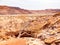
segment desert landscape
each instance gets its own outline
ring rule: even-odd
[[[0,45],[60,45],[60,9],[52,9],[38,10],[30,10],[22,9],[18,7],[3,6],[0,6]]]

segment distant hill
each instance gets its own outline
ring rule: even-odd
[[[4,15],[5,14],[50,14],[60,12],[60,9],[51,9],[39,10],[28,10],[17,7],[4,6],[0,6],[0,14]]]
[[[31,10],[32,13],[38,13],[43,14],[47,14],[50,13],[48,14],[56,13],[60,12],[60,9],[46,9],[44,10]]]
[[[18,7],[14,7],[6,6],[0,6],[0,14],[25,14],[32,13],[27,10],[23,9],[22,9]]]

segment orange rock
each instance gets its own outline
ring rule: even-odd
[[[0,45],[26,45],[26,41],[22,39],[8,39],[10,40],[0,42]]]
[[[44,40],[46,43],[51,43],[57,39],[55,37],[51,37]]]

